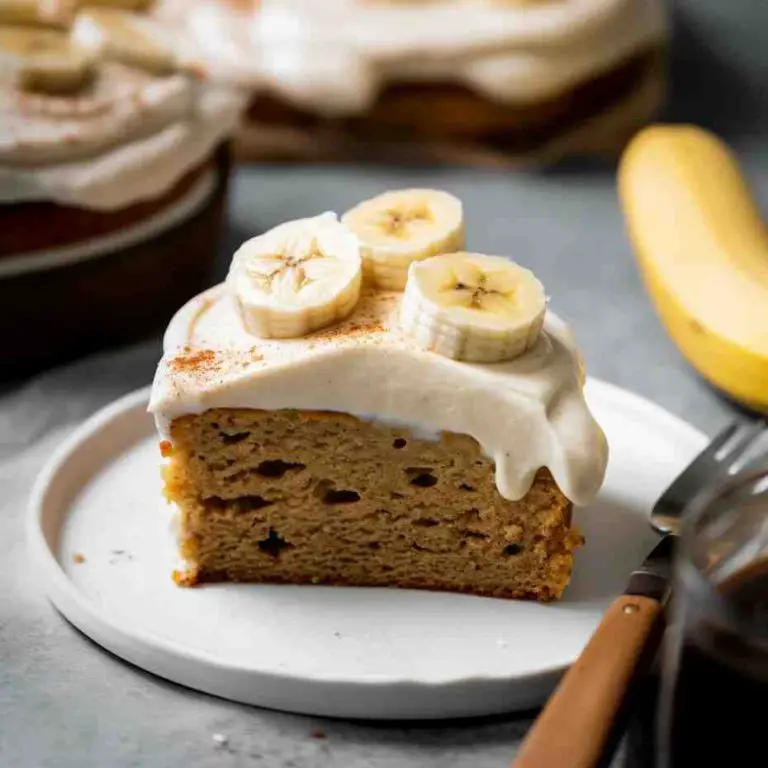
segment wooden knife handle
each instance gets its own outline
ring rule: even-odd
[[[594,634],[578,659],[565,675],[527,735],[513,764],[513,768],[593,768],[599,764],[612,733],[612,728],[645,650],[650,635],[658,628],[662,613],[662,606],[650,597],[624,595],[611,604]]]

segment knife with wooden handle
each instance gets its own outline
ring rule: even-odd
[[[632,574],[624,594],[612,603],[583,652],[566,674],[527,735],[512,768],[596,768],[608,757],[620,732],[620,725],[627,708],[633,683],[655,655],[663,632],[663,612],[669,597],[673,536],[667,535],[662,538],[638,570]]]

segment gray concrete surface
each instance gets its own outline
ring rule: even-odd
[[[331,722],[244,707],[185,690],[142,673],[103,652],[70,627],[48,604],[25,557],[22,517],[31,482],[51,450],[72,427],[105,402],[150,380],[160,345],[154,342],[113,352],[8,388],[0,398],[0,766],[11,768],[114,766],[288,767],[373,768],[459,767],[498,768],[509,764],[532,713],[468,723],[410,725]],[[691,372],[663,331],[641,287],[619,214],[612,168],[571,167],[540,175],[445,170],[338,167],[304,169],[251,167],[236,174],[231,205],[231,243],[285,219],[345,206],[383,188],[416,184],[443,186],[465,200],[472,248],[493,253],[507,253],[534,268],[548,287],[554,309],[573,324],[592,374],[645,395],[711,434],[735,412]],[[765,35],[768,10],[762,2],[687,1],[675,43],[673,99],[669,117],[703,123],[723,133],[740,151],[761,202],[768,207],[768,107],[764,93],[768,64]],[[229,737],[226,749],[213,745],[214,732]]]

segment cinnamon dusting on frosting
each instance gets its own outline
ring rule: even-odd
[[[177,417],[214,408],[237,408],[321,410],[400,424],[432,434],[451,432],[473,436],[495,463],[497,488],[506,499],[521,499],[529,489],[539,467],[548,466],[564,494],[579,506],[591,501],[601,485],[607,461],[607,445],[584,400],[575,343],[565,324],[549,312],[539,344],[517,360],[490,365],[468,364],[426,352],[400,330],[396,309],[403,294],[365,290],[353,314],[337,325],[302,338],[255,340],[243,327],[233,299],[223,284],[197,297],[178,312],[165,334],[165,354],[156,374],[150,406],[162,438],[168,439],[170,423]],[[193,340],[188,336],[190,320],[208,300],[211,305],[201,315]]]
[[[347,339],[358,338],[361,336],[371,336],[378,333],[384,333],[386,330],[385,326],[379,321],[373,321],[358,323],[354,322],[328,327],[306,337],[314,342],[331,343],[335,343]]]
[[[211,373],[220,367],[217,352],[210,349],[192,350],[188,346],[183,353],[175,357],[171,360],[169,365],[174,372],[198,373]]]

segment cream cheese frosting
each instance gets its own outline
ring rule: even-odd
[[[176,314],[165,333],[163,357],[156,372],[149,408],[161,434],[168,438],[170,423],[177,417],[216,408],[300,409],[338,412],[405,426],[421,434],[457,433],[471,435],[495,462],[497,487],[503,497],[514,500],[525,496],[539,467],[548,466],[563,493],[577,505],[589,504],[601,486],[607,462],[607,443],[584,400],[578,352],[568,327],[549,311],[539,341],[530,351],[510,362],[487,364],[462,363],[422,349],[399,329],[397,315],[402,293],[365,290],[352,316],[338,324],[302,338],[275,340],[256,338],[245,331],[230,288],[222,283],[192,300]]]
[[[465,84],[493,100],[516,103],[531,103],[554,97],[579,83],[605,71],[643,49],[659,44],[667,34],[662,0],[545,0],[519,3],[511,0],[417,0],[407,3],[384,0],[262,0],[246,11],[247,3],[201,0],[194,11],[183,15],[209,69],[218,76],[271,92],[300,107],[333,117],[354,114],[369,109],[386,83],[397,81],[451,81]],[[160,13],[179,18],[181,0],[164,0]]]
[[[233,133],[245,104],[244,94],[236,87],[205,84],[186,72],[161,77],[116,62],[104,61],[93,84],[74,95],[56,96],[23,93],[8,83],[0,84],[0,204],[30,201],[46,201],[98,210],[113,210],[160,196],[188,172],[209,158],[217,145]]]

